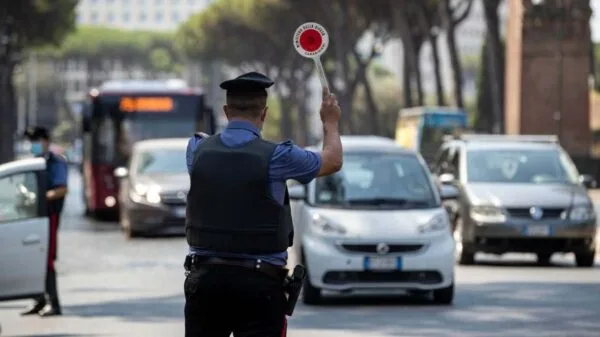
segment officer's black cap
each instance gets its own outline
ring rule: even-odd
[[[49,140],[50,136],[49,132],[46,128],[38,126],[30,128],[29,128],[24,132],[24,136],[30,140],[33,141],[42,140]]]
[[[221,88],[227,91],[227,94],[238,94],[242,95],[247,94],[251,94],[255,93],[258,94],[262,93],[266,94],[266,89],[270,88],[274,83],[271,79],[264,75],[260,73],[256,72],[250,72],[237,77],[237,78],[225,81],[220,84]]]

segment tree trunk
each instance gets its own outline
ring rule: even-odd
[[[487,54],[489,58],[489,73],[491,97],[494,120],[493,125],[493,133],[504,133],[503,95],[503,89],[501,85],[503,83],[501,65],[502,57],[501,59],[502,48],[499,33],[499,19],[497,11],[500,2],[496,0],[485,0],[484,5],[485,18],[487,29]]]
[[[441,72],[441,68],[439,56],[439,49],[437,44],[438,40],[438,35],[430,35],[429,40],[432,50],[432,60],[434,68],[435,82],[436,86],[437,104],[439,106],[446,106],[445,97],[445,92],[442,80]]]
[[[404,103],[404,107],[410,107],[414,106],[412,93],[411,82],[411,73],[409,63],[405,61],[404,63],[403,61],[403,87]],[[406,51],[404,56],[405,60],[407,58]]]
[[[418,106],[423,106],[425,103],[425,101],[422,83],[422,75],[420,67],[420,59],[422,47],[422,41],[415,41],[414,46],[415,46],[414,53],[412,59],[412,68],[414,76],[414,84],[416,88],[417,94]]]
[[[0,164],[14,160],[15,153],[14,150],[14,139],[16,127],[16,114],[14,100],[14,87],[12,81],[12,76],[15,65],[7,59],[0,66],[0,120],[3,122],[0,122]]]
[[[358,72],[357,75],[359,80],[363,86],[366,102],[367,109],[366,113],[369,119],[370,133],[373,134],[379,134],[380,128],[380,121],[379,123],[380,112],[378,107],[372,90],[367,76],[367,72],[366,68]]]
[[[292,99],[289,97],[282,97],[280,94],[279,98],[280,102],[280,136],[282,140],[287,139],[294,139],[293,130],[293,122],[292,113],[294,105]]]
[[[446,41],[448,48],[452,72],[452,76],[454,84],[454,94],[457,107],[464,108],[463,88],[462,72],[463,72],[458,49],[456,45],[455,29],[455,25],[453,21],[453,14],[450,5],[450,0],[445,0],[443,5],[445,29],[446,31]]]

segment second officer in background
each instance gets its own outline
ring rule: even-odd
[[[42,127],[36,127],[26,131],[25,135],[31,142],[31,151],[34,156],[45,158],[47,165],[46,167],[48,179],[46,196],[49,221],[49,240],[47,260],[46,287],[46,295],[36,299],[33,305],[21,314],[26,315],[38,314],[43,317],[60,315],[62,314],[59,299],[57,287],[55,263],[57,256],[58,232],[60,217],[62,211],[67,190],[68,165],[66,160],[63,156],[52,153],[49,149],[50,143],[50,136],[48,130]]]
[[[228,337],[232,333],[237,337],[278,337],[287,335],[286,298],[283,285],[286,274],[287,249],[293,242],[293,228],[286,183],[289,178],[305,184],[318,176],[328,175],[339,171],[342,165],[342,149],[338,126],[341,111],[334,96],[324,90],[321,112],[324,133],[322,153],[316,153],[299,148],[290,141],[277,144],[261,139],[261,130],[267,114],[267,90],[274,82],[262,74],[252,72],[222,83],[220,87],[226,91],[226,104],[224,110],[229,122],[223,133],[211,136],[197,134],[189,141],[187,159],[191,182],[187,205],[186,235],[190,250],[186,263],[187,275],[184,286],[186,300],[185,309],[185,337]]]

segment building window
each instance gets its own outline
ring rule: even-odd
[[[155,0],[155,4],[158,5],[162,5],[162,2],[164,1],[160,0]]]
[[[129,22],[130,20],[130,13],[126,12],[124,14],[123,12],[122,18],[123,16],[123,21],[125,22]]]
[[[139,21],[141,22],[145,22],[145,21],[147,17],[146,13],[143,13],[143,12],[139,14]]]
[[[94,12],[92,12],[91,15],[91,22],[93,23],[97,23],[98,19],[98,13]]]
[[[174,12],[172,14],[172,21],[176,23],[178,23],[180,19],[179,14],[180,13]]]
[[[109,23],[113,23],[115,19],[115,15],[112,13],[108,13],[107,16],[107,20]]]
[[[159,12],[155,13],[155,19],[154,17],[155,22],[159,23],[162,22],[163,18],[163,14]]]

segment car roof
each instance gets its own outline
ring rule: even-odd
[[[346,135],[340,137],[343,147],[344,153],[353,152],[367,152],[371,151],[382,152],[390,152],[408,154],[416,154],[416,152],[410,149],[400,147],[393,139],[379,136],[366,135]],[[307,149],[318,152],[322,150],[322,142],[316,146],[308,147]]]
[[[467,150],[480,150],[484,149],[497,150],[501,149],[514,150],[546,150],[557,149],[558,145],[555,143],[533,142],[506,141],[498,142],[500,141],[474,141],[472,142],[467,142],[466,145]]]
[[[147,151],[153,149],[185,149],[189,141],[189,138],[159,138],[155,139],[151,139],[139,141],[134,144],[134,151]]]

